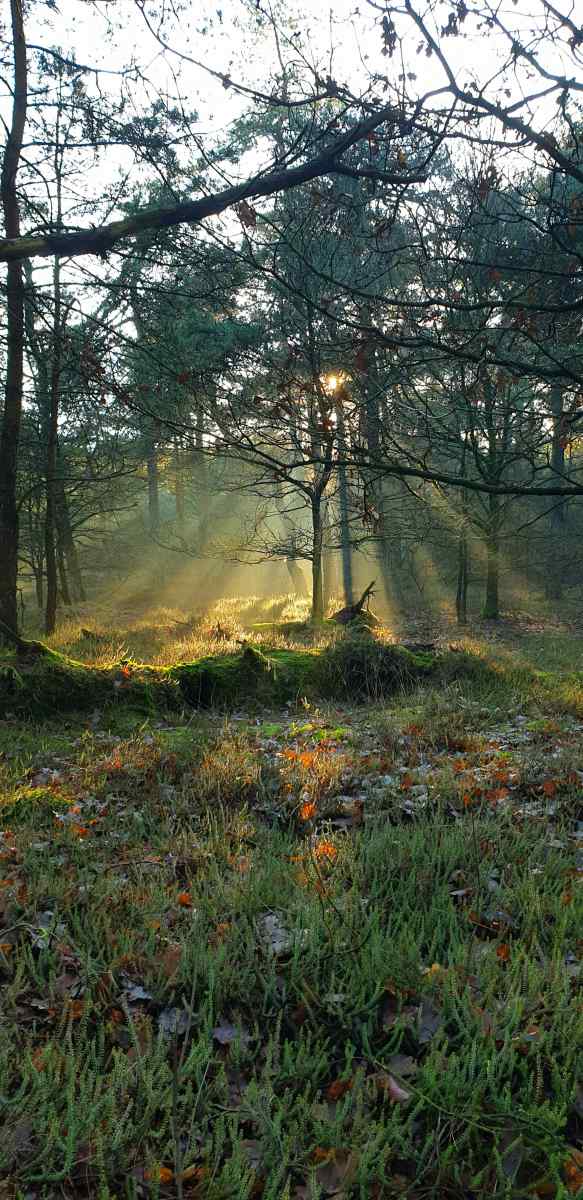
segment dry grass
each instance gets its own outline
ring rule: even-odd
[[[305,648],[306,637],[300,633],[282,636],[276,625],[287,622],[305,622],[309,616],[309,603],[291,593],[266,599],[258,597],[224,597],[203,613],[188,613],[177,607],[154,605],[145,612],[117,606],[106,602],[77,605],[60,618],[55,634],[47,640],[52,647],[78,660],[97,666],[106,666],[124,657],[157,665],[168,665],[209,655],[237,651],[242,641],[250,637],[249,627],[260,622],[267,627],[261,631],[253,631],[252,642],[283,648]],[[323,629],[309,636],[311,645],[325,645],[334,639],[337,631]],[[26,632],[34,637],[42,633],[38,625],[31,623]],[[84,629],[96,633],[95,639],[84,635]]]

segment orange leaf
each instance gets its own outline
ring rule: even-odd
[[[82,1017],[84,1010],[84,1001],[80,998],[75,1000],[71,1000],[68,1005],[68,1014],[71,1020],[77,1020]]]
[[[327,1149],[320,1147],[315,1147],[312,1156],[312,1161],[319,1164],[327,1162],[334,1156],[334,1150],[329,1148]]]
[[[561,904],[564,906],[571,904],[573,900],[573,896],[571,892],[566,891],[561,894]]]
[[[410,789],[414,785],[414,780],[412,776],[408,773],[402,776],[401,785],[401,789],[406,790]]]
[[[316,805],[312,802],[304,802],[301,807],[299,813],[301,820],[306,821],[310,820],[316,815]]]
[[[156,961],[165,975],[170,979],[174,977],[180,967],[182,959],[183,949],[181,943],[173,943],[166,946],[156,957]]]
[[[216,947],[219,944],[224,941],[231,927],[229,922],[221,922],[217,924],[214,933],[209,940],[211,945]]]
[[[564,1171],[567,1183],[567,1188],[570,1193],[576,1195],[580,1191],[583,1186],[583,1152],[573,1147],[569,1149],[569,1157],[564,1165]]]
[[[334,844],[328,840],[324,839],[316,845],[314,853],[317,860],[327,860],[332,863],[338,856],[338,851]]]
[[[545,795],[550,797],[554,796],[557,790],[557,783],[553,780],[549,779],[544,781],[542,789]]]
[[[157,1167],[144,1173],[144,1178],[149,1181],[161,1183],[163,1184],[172,1182],[174,1177],[173,1172],[170,1168],[165,1167]]]
[[[491,789],[485,793],[487,800],[494,804],[505,799],[509,796],[509,792],[507,788],[503,787]]]
[[[346,1093],[352,1089],[354,1085],[353,1079],[342,1080],[340,1079],[336,1079],[327,1086],[326,1093],[327,1100],[336,1101],[343,1097]]]
[[[73,833],[74,833],[80,838],[84,838],[88,835],[89,831],[88,827],[82,825],[74,824],[71,828]]]
[[[31,1062],[36,1071],[43,1071],[46,1065],[44,1059],[44,1047],[37,1047],[31,1055]]]
[[[495,781],[500,784],[507,785],[510,781],[510,774],[508,770],[500,768],[495,771],[494,776]]]
[[[208,1168],[202,1165],[192,1165],[183,1171],[180,1176],[181,1181],[185,1182],[193,1179],[199,1182],[205,1179],[208,1175]]]
[[[502,943],[497,947],[496,952],[498,958],[502,961],[508,961],[510,957],[510,947],[507,943]]]
[[[467,769],[467,764],[466,760],[462,759],[455,759],[452,764],[454,773],[461,773]]]
[[[183,891],[178,894],[177,900],[179,905],[187,908],[192,906],[192,900],[191,895],[189,891]]]

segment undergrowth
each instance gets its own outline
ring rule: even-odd
[[[306,708],[241,719],[146,719],[130,710],[52,725],[0,722],[1,850],[0,1194],[15,1198],[156,1196],[250,1198],[569,1196],[583,1183],[582,1014],[578,998],[581,922],[579,825],[583,768],[576,718],[532,707],[524,715],[519,683],[502,713],[494,703],[491,678],[415,689],[385,708]]]

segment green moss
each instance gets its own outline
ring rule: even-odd
[[[299,698],[313,688],[316,675],[317,656],[307,651],[275,650],[265,653],[248,645],[241,653],[209,656],[192,663],[179,664],[169,670],[170,677],[177,681],[187,702],[199,707],[237,703],[243,699],[254,698],[275,702]]]
[[[479,657],[464,653],[415,652],[377,640],[368,630],[350,630],[325,649],[260,649],[247,644],[240,652],[209,656],[167,668],[158,668],[128,661],[106,668],[89,667],[34,642],[34,654],[17,657],[0,669],[0,717],[13,713],[36,717],[62,712],[81,712],[121,705],[145,714],[165,708],[178,709],[184,702],[199,708],[228,707],[250,700],[268,704],[291,703],[302,698],[337,697],[358,701],[387,697],[426,679],[466,678],[481,682],[495,674],[494,669]]]
[[[12,713],[33,716],[50,716],[52,712],[83,711],[120,702],[130,702],[135,709],[147,712],[178,699],[176,686],[171,681],[167,670],[152,668],[139,664],[123,664],[106,668],[91,667],[43,646],[30,657],[20,655],[10,664],[4,665],[0,674],[0,718]]]

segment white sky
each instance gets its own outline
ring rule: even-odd
[[[78,61],[107,71],[122,71],[135,61],[149,83],[129,84],[130,100],[123,119],[141,114],[159,94],[172,103],[180,95],[186,108],[199,112],[195,131],[210,149],[217,135],[226,133],[234,119],[249,103],[203,70],[171,54],[165,54],[148,29],[133,0],[56,0],[56,11],[36,2],[27,7],[26,30],[29,44],[60,48],[65,55],[74,54]],[[272,3],[275,19],[282,29],[281,51],[286,64],[298,60],[297,44],[308,61],[358,93],[369,85],[369,72],[384,73],[396,84],[401,71],[414,72],[417,77],[410,85],[412,93],[428,91],[445,83],[438,60],[415,54],[419,38],[408,25],[396,24],[399,31],[410,28],[402,51],[391,59],[382,56],[381,13],[363,0],[335,0],[331,8],[316,0],[261,0],[262,5]],[[146,8],[155,24],[155,12],[168,11],[173,2],[180,5],[179,19],[164,24],[164,34],[170,45],[238,81],[263,90],[279,65],[273,33],[267,24],[259,31],[251,19],[253,5],[240,0],[154,0]],[[443,47],[460,83],[467,86],[473,77],[483,83],[497,73],[500,51],[508,49],[500,34],[484,34],[469,17],[463,27],[464,37],[444,40]],[[90,170],[79,160],[83,173],[79,186],[88,195],[100,196],[104,186],[125,177],[129,162],[128,150],[114,148],[101,155],[97,165]],[[498,10],[525,43],[542,24],[544,0],[500,0]],[[533,116],[540,128],[551,123],[557,111],[554,100],[537,103]],[[519,98],[522,86],[533,86],[521,75],[510,74],[503,85]],[[134,167],[122,192],[127,197],[133,184],[145,181],[146,169]],[[115,75],[99,76],[102,91],[115,95],[120,85]],[[544,48],[545,64],[554,69],[562,64],[551,44]],[[439,23],[445,25],[453,3],[443,0],[437,9]],[[571,0],[554,0],[556,7],[573,16],[576,10]],[[260,163],[248,158],[240,165],[243,175]],[[91,258],[85,265],[99,273],[99,264]],[[45,277],[49,264],[38,264],[38,274]],[[577,0],[579,17],[583,19],[583,0]],[[229,178],[236,178],[236,168],[228,167]],[[89,222],[90,216],[82,216],[79,223]],[[97,210],[94,220],[104,219]]]

